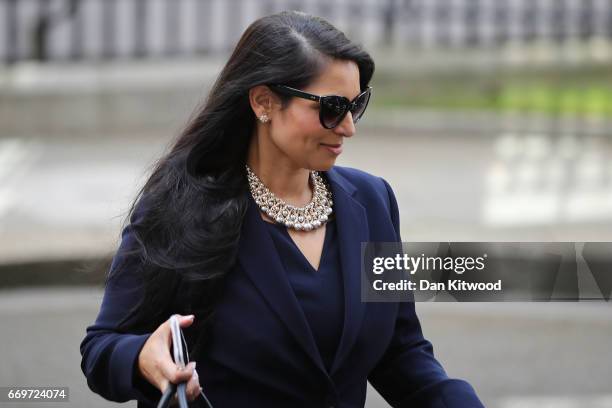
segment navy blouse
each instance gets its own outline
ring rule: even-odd
[[[325,237],[318,270],[315,270],[295,243],[284,225],[265,222],[284,266],[288,279],[301,306],[325,365],[329,371],[341,337],[344,319],[344,293],[336,225],[334,217],[326,223]]]

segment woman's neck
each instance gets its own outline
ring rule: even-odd
[[[287,203],[296,206],[303,206],[309,203],[312,198],[312,189],[310,185],[310,170],[298,167],[285,156],[282,157],[278,154],[274,154],[268,149],[259,149],[257,143],[252,143],[250,147],[247,159],[247,163],[252,170],[259,178],[267,188],[271,191],[278,197]]]

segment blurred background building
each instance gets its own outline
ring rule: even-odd
[[[98,60],[152,57],[199,56],[230,52],[245,27],[257,17],[283,9],[299,9],[327,18],[343,29],[350,38],[363,43],[370,49],[381,46],[390,47],[401,54],[415,48],[428,50],[502,47],[508,45],[530,45],[545,43],[552,45],[583,45],[587,60],[601,60],[612,35],[612,7],[609,0],[511,0],[502,2],[491,0],[342,0],[331,2],[316,0],[293,1],[283,0],[2,0],[0,4],[4,26],[0,34],[0,54],[6,63],[30,59],[43,60]]]
[[[120,239],[120,226],[130,201],[158,157],[166,150],[208,91],[244,29],[258,17],[287,9],[303,10],[327,19],[368,50],[376,60],[372,101],[337,164],[357,167],[389,180],[400,204],[402,237],[406,241],[612,241],[612,0],[303,0],[0,0],[0,290],[0,322],[5,366],[0,371],[0,385],[69,385],[72,405],[112,406],[89,391],[79,368],[78,344],[99,306],[103,279]],[[608,304],[448,304],[417,304],[425,333],[450,375],[469,379],[490,408],[612,407],[610,339],[612,335],[612,313]],[[32,325],[48,329],[47,351],[31,352],[39,342]],[[367,406],[388,406],[371,389]]]

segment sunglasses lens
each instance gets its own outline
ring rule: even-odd
[[[342,98],[337,96],[327,96],[322,98],[321,116],[323,123],[325,127],[330,128],[334,127],[338,125],[342,119],[347,109],[346,101]]]
[[[370,96],[370,92],[366,92],[358,98],[355,102],[355,107],[354,111],[352,111],[353,122],[356,123],[360,120],[364,113],[368,104]]]

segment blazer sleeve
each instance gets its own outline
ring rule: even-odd
[[[122,273],[108,280],[104,293],[99,313],[94,323],[86,328],[86,335],[80,344],[81,368],[86,377],[89,388],[107,400],[122,402],[135,399],[144,401],[155,406],[162,393],[138,373],[138,355],[151,333],[130,333],[122,332],[117,329],[118,324],[123,315],[135,305],[142,294],[143,287],[138,274],[140,259],[138,255],[125,255],[124,251],[136,249],[138,244],[134,236],[133,227],[143,214],[142,200],[134,212],[128,225],[123,229],[121,243],[111,265],[111,273],[120,263],[128,263]]]
[[[378,363],[370,373],[368,379],[372,385],[392,407],[401,408],[415,407],[432,408],[484,408],[471,385],[463,380],[449,378],[441,365],[434,356],[432,344],[423,337],[420,323],[416,314],[414,302],[399,302],[394,335],[387,349]],[[393,191],[387,182],[383,179],[388,194],[391,216],[398,240],[401,242],[398,206]]]

